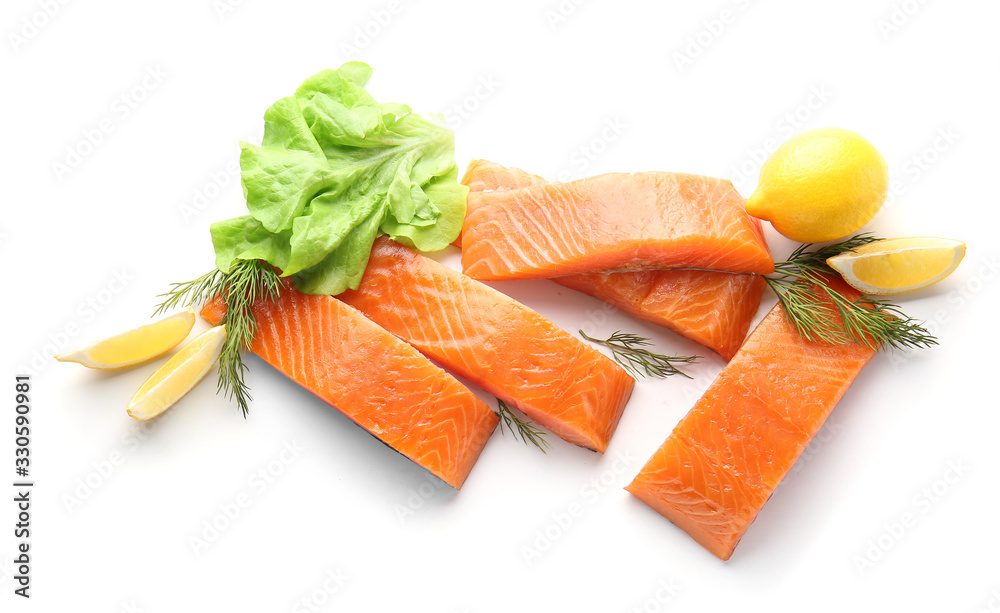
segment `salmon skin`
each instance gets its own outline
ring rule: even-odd
[[[761,276],[696,270],[658,270],[652,271],[606,273],[583,273],[552,278],[554,282],[597,298],[639,319],[665,327],[716,352],[729,361],[745,339],[767,284]],[[484,160],[472,160],[462,181],[470,188],[467,206],[469,212],[481,208],[485,192],[497,190],[513,190],[547,183],[542,177]],[[759,228],[759,221],[753,219],[753,223]]]
[[[359,288],[342,293],[337,297],[437,362],[525,413],[528,417],[568,442],[604,453],[636,382],[627,372],[597,350],[580,341],[534,311],[490,287],[382,236],[376,241]]]
[[[479,192],[467,215],[463,231],[463,269],[476,279],[493,280],[546,278],[588,272],[612,272],[673,268],[691,268],[762,274],[773,272],[773,263],[758,220],[745,213],[744,201],[729,181],[693,175],[663,172],[611,173],[565,183],[528,184],[517,188]]]
[[[498,422],[497,414],[452,376],[431,362],[412,347],[384,330],[356,310],[333,297],[301,294],[285,281],[277,302],[260,301],[252,308],[260,328],[250,350],[277,369],[344,414],[382,441],[457,489],[462,486]],[[225,314],[225,303],[220,298],[206,304],[200,315],[213,325],[219,323]]]
[[[787,320],[779,303],[753,331],[743,346],[626,489],[692,536],[696,541],[718,557],[726,561],[753,520],[875,351],[860,344],[834,345],[803,339]],[[854,300],[859,295],[843,283],[830,283],[833,288]]]

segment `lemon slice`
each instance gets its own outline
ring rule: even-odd
[[[203,379],[219,359],[226,337],[225,326],[215,326],[198,336],[174,355],[145,381],[132,398],[127,410],[129,415],[138,420],[146,420],[156,416],[168,409]]]
[[[146,362],[164,354],[176,346],[187,337],[195,322],[194,310],[190,307],[156,321],[109,338],[97,341],[85,347],[53,356],[58,360],[66,362],[76,362],[93,369],[112,370],[125,368]]]
[[[867,294],[893,294],[913,291],[933,284],[945,278],[955,270],[965,255],[966,246],[962,241],[931,237],[914,237],[890,239],[870,243],[855,250],[829,258],[826,263],[841,274],[849,285]]]

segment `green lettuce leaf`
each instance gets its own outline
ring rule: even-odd
[[[216,266],[223,272],[227,273],[231,271],[232,263],[235,259],[262,259],[281,269],[285,268],[290,258],[290,232],[275,234],[268,232],[259,221],[249,215],[211,224],[211,233],[216,255]]]
[[[349,61],[337,70],[325,70],[307,79],[292,96],[280,99],[265,112],[265,131],[261,146],[242,143],[241,164],[243,188],[250,215],[212,225],[212,234],[218,269],[228,271],[236,259],[262,259],[282,270],[283,276],[292,276],[297,288],[307,293],[336,294],[359,285],[374,241],[382,233],[422,251],[440,251],[458,237],[464,217],[467,189],[458,183],[458,169],[454,160],[453,132],[440,124],[413,113],[405,104],[378,104],[363,87],[373,71],[367,64]]]
[[[406,224],[400,223],[395,219],[389,217],[383,222],[380,229],[392,239],[410,247],[423,251],[437,251],[442,243],[449,244],[460,234],[465,217],[466,203],[469,188],[457,181],[458,168],[455,168],[452,172],[436,177],[421,189],[421,196],[431,202],[439,212],[434,222],[424,224],[418,217]]]

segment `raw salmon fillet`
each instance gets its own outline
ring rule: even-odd
[[[556,283],[598,298],[637,318],[672,330],[715,351],[729,361],[745,339],[767,283],[760,276],[696,270],[658,270],[650,271],[607,273],[583,273],[552,278]],[[472,160],[462,181],[470,188],[466,209],[471,212],[482,206],[483,192],[494,190],[510,190],[547,183],[542,177],[484,160]],[[759,220],[752,219],[753,223],[759,227]]]
[[[461,182],[470,188],[470,192],[482,192],[500,189],[515,189],[548,183],[544,178],[513,167],[508,167],[482,159],[476,159],[471,161]]]
[[[498,422],[498,417],[488,406],[453,377],[408,345],[378,326],[356,310],[333,297],[301,294],[286,282],[276,303],[261,300],[253,309],[260,328],[251,350],[277,369],[347,416],[382,441],[457,489],[463,484]],[[219,323],[226,312],[221,298],[204,306],[201,316],[213,325]]]
[[[359,290],[348,290],[337,297],[448,369],[469,380],[505,402],[517,407],[533,420],[566,441],[604,453],[632,391],[635,380],[618,365],[598,351],[574,337],[534,311],[486,285],[382,236],[376,240]]]
[[[744,345],[626,489],[691,535],[698,542],[722,560],[728,559],[745,531],[875,351],[859,344],[833,345],[805,340],[791,327],[780,304],[775,306],[749,336]],[[840,282],[833,287],[853,300],[859,295]]]
[[[662,172],[612,173],[569,182],[534,184],[512,189],[479,192],[468,212],[463,230],[463,269],[472,277],[484,280],[544,278],[594,271],[609,272],[671,268],[694,268],[761,274],[773,272],[773,263],[758,221],[746,214],[743,200],[729,181],[693,175]]]
[[[643,271],[632,273],[593,273],[554,278],[556,283],[598,298],[639,319],[665,327],[716,352],[728,361],[732,358],[743,343],[760,303],[766,283],[761,276],[690,270],[671,270],[667,271]]]

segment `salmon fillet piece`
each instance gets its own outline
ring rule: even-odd
[[[271,365],[347,416],[382,441],[457,489],[462,486],[498,422],[498,417],[487,405],[453,377],[408,345],[378,326],[356,310],[333,297],[301,294],[285,281],[277,302],[260,301],[252,308],[260,328],[250,349]],[[201,316],[214,326],[222,320],[227,308],[220,297],[201,310]]]
[[[731,361],[626,489],[692,536],[698,543],[723,560],[728,559],[750,524],[864,366],[876,351],[858,344],[834,345],[806,340],[789,324],[779,303],[755,329]],[[837,291],[855,300],[859,295],[843,283],[830,283]]]
[[[475,159],[470,162],[463,177],[461,182],[470,188],[470,191],[475,193],[501,189],[509,190],[548,183],[544,178],[513,167],[508,167],[482,159]]]
[[[611,272],[671,268],[695,268],[759,274],[773,273],[773,263],[759,223],[745,212],[744,201],[729,181],[693,175],[663,172],[611,173],[570,182],[534,184],[512,189],[479,192],[467,215],[463,233],[463,269],[476,279],[491,280],[546,278],[586,272]]]
[[[690,270],[671,270],[667,271],[643,271],[632,273],[593,273],[554,278],[556,283],[598,298],[637,318],[669,329],[714,351],[728,361],[732,358],[743,343],[760,303],[766,284],[761,276]]]
[[[346,291],[337,297],[440,364],[524,412],[531,419],[570,443],[604,453],[634,387],[635,380],[613,361],[522,304],[487,286],[382,236],[375,243],[359,289]]]
[[[606,273],[583,273],[552,278],[554,282],[597,298],[639,319],[665,327],[718,353],[727,360],[731,359],[744,340],[759,306],[766,284],[761,276],[696,270],[658,270],[650,271]],[[511,190],[548,183],[542,177],[484,160],[472,160],[461,182],[470,188],[466,210],[470,212],[483,206],[483,192],[495,190]],[[759,229],[759,220],[751,220]]]

